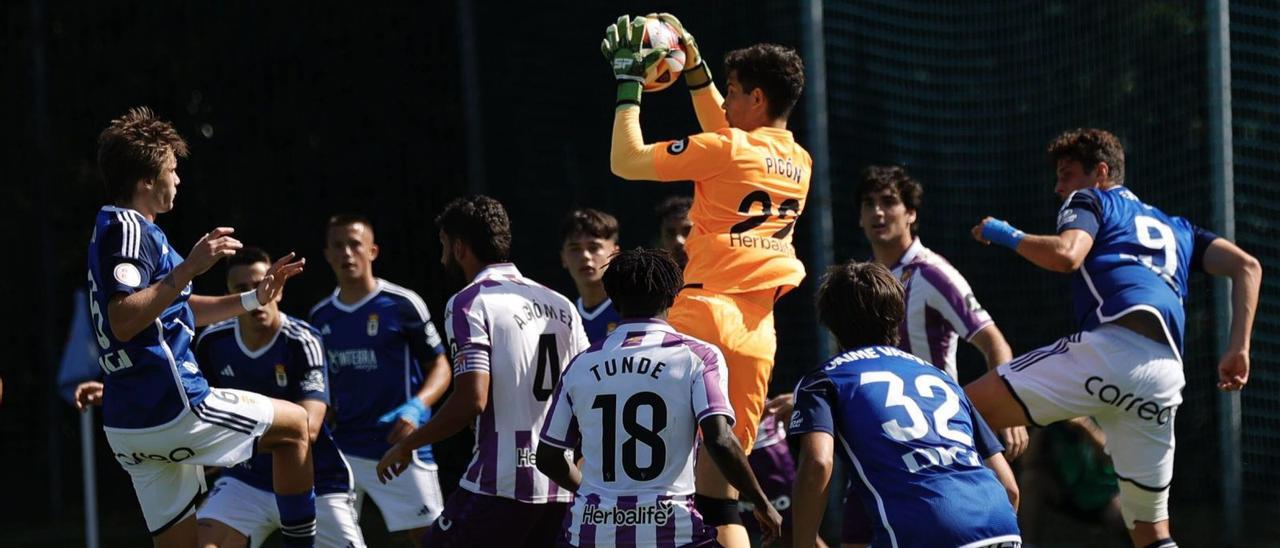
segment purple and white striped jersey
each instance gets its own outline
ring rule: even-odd
[[[459,486],[474,493],[503,497],[531,503],[571,502],[573,493],[559,487],[537,470],[535,456],[539,431],[563,365],[589,345],[573,301],[525,277],[510,263],[488,265],[467,287],[453,296],[446,305],[444,322],[452,351],[454,376],[480,371],[490,375],[490,391],[486,408],[477,419],[475,452]]]
[[[980,305],[966,280],[946,259],[923,246],[917,237],[898,262],[890,270],[899,278],[905,290],[905,317],[899,328],[900,341],[899,347],[942,369],[953,379],[957,379],[956,352],[958,338],[962,336],[967,340],[993,322],[990,316]]]
[[[782,418],[775,415],[765,415],[761,420],[757,430],[757,435],[752,448],[752,452],[786,441],[787,434]]]
[[[734,416],[727,397],[727,374],[723,356],[717,347],[679,333],[661,319],[623,321],[609,336],[575,358],[563,375],[540,436],[542,442],[569,450],[581,443],[583,481],[572,506],[565,541],[574,546],[677,546],[715,537],[693,508],[695,450],[699,421],[714,414],[724,415],[732,422]]]

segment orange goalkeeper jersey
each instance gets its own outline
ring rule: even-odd
[[[791,132],[784,129],[762,127],[748,132],[733,128],[698,134],[680,140],[657,143],[653,150],[653,166],[660,181],[694,180],[695,194],[690,216],[693,226],[685,245],[689,260],[685,273],[686,284],[701,284],[707,290],[726,293],[738,293],[781,287],[785,291],[795,287],[804,279],[805,272],[792,243],[795,223],[803,210],[810,181],[812,160],[808,152],[796,143]]]

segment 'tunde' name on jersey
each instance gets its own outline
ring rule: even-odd
[[[699,421],[711,415],[724,415],[732,424],[734,415],[727,398],[727,372],[722,354],[714,346],[679,333],[662,320],[625,321],[608,337],[575,358],[559,382],[540,436],[542,442],[570,451],[580,444],[583,458],[583,481],[571,511],[566,540],[578,546],[676,546],[692,543],[695,534],[706,533],[700,517],[690,509],[694,490],[693,467]]]

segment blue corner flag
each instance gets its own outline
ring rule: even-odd
[[[60,364],[57,382],[59,395],[67,402],[74,405],[73,399],[76,386],[82,382],[100,378],[97,344],[91,328],[86,291],[82,287],[74,292],[73,314]]]

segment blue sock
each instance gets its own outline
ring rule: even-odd
[[[282,524],[281,531],[283,538],[284,546],[313,548],[316,534],[316,517],[314,488],[305,493],[292,495],[276,495],[276,501]]]

